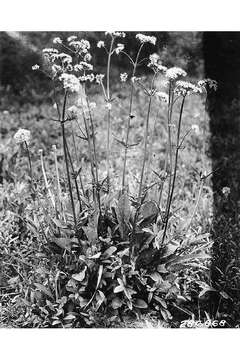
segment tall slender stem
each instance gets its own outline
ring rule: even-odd
[[[201,177],[200,181],[200,185],[199,189],[198,194],[195,205],[190,218],[188,222],[187,223],[186,229],[185,232],[187,233],[191,225],[193,219],[196,213],[199,203],[201,196],[201,195],[203,188],[204,182],[204,178],[202,179]]]
[[[150,95],[149,98],[148,110],[147,115],[145,131],[144,140],[144,145],[143,160],[141,172],[139,189],[138,198],[140,198],[142,193],[142,189],[143,183],[144,173],[146,161],[147,153],[148,136],[149,124],[150,114],[152,98],[152,95]]]
[[[162,243],[164,242],[166,234],[169,218],[170,211],[171,205],[172,200],[175,186],[176,175],[178,162],[178,157],[180,146],[179,147],[180,141],[180,137],[181,127],[183,108],[184,108],[185,96],[183,96],[180,112],[178,124],[177,141],[176,147],[175,158],[174,169],[173,178],[172,182],[170,195],[167,210],[165,220],[164,233],[163,231]]]
[[[169,206],[170,196],[171,193],[172,177],[173,164],[172,157],[172,133],[171,128],[172,124],[171,122],[172,118],[173,102],[174,95],[171,82],[170,80],[169,89],[169,96],[168,115],[168,147],[169,167],[169,173],[170,171],[168,186],[168,195],[167,197],[166,212]]]
[[[31,181],[32,192],[34,190],[33,185],[33,176],[32,165],[30,153],[28,145],[26,141],[24,141],[27,153],[28,160],[29,166],[29,173]]]
[[[68,156],[74,179],[75,186],[77,194],[79,205],[79,209],[81,213],[82,211],[82,205],[80,195],[79,189],[76,176],[75,177],[75,172],[73,164],[67,142],[66,143],[66,147]]]
[[[93,150],[93,154],[95,170],[96,184],[95,183],[96,189],[96,194],[98,203],[99,211],[101,212],[100,192],[99,185],[98,166],[96,151],[96,139],[94,127],[92,114],[90,109],[88,97],[86,97],[88,108],[89,115],[91,128],[92,136]]]
[[[134,85],[132,81],[131,88],[130,98],[129,111],[126,136],[125,142],[124,161],[123,166],[122,185],[122,189],[124,192],[125,184],[126,169],[127,157],[128,147],[130,128],[130,123],[133,116],[132,114],[133,96]],[[135,75],[138,62],[138,61],[143,44],[141,44],[141,45],[139,48],[133,67],[132,77],[136,76]]]
[[[73,216],[75,228],[77,228],[77,222],[75,208],[74,204],[72,188],[70,174],[68,160],[67,147],[66,143],[65,124],[65,113],[67,97],[68,93],[65,90],[64,99],[62,112],[61,119],[61,123],[60,121],[62,134],[63,143],[64,157],[66,169],[67,177],[68,184],[70,197]]]
[[[109,193],[110,183],[110,141],[111,121],[111,110],[112,109],[108,108],[107,119],[107,190]],[[112,37],[111,42],[110,49],[108,53],[107,70],[107,99],[106,99],[110,106],[111,95],[110,97],[110,70],[111,62],[112,50],[114,42],[114,37]]]

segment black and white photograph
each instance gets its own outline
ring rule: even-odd
[[[67,330],[130,330],[134,335],[139,330],[183,331],[186,337],[193,331],[208,332],[239,328],[240,320],[240,31],[197,29],[184,31],[172,28],[141,29],[139,25],[129,30],[122,26],[106,31],[104,26],[95,30],[79,23],[73,30],[61,29],[1,29],[0,36],[0,330],[29,329],[59,329],[58,333]]]

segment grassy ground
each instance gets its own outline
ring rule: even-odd
[[[56,111],[51,104],[44,103],[36,105],[26,103],[21,107],[16,103],[7,100],[2,102],[0,117],[1,144],[0,149],[0,179],[1,183],[0,204],[0,249],[2,256],[0,266],[0,286],[1,326],[26,327],[50,327],[48,320],[50,310],[42,302],[41,289],[36,289],[34,284],[52,284],[63,269],[61,265],[61,252],[44,240],[40,243],[33,225],[25,226],[26,219],[35,221],[29,196],[28,160],[25,152],[14,143],[13,135],[20,128],[25,128],[31,131],[32,138],[30,148],[33,166],[33,173],[41,196],[40,205],[51,213],[38,151],[43,148],[45,168],[49,183],[53,187],[56,182],[52,145],[56,145],[62,190],[66,191],[66,180],[63,176],[64,167],[61,135],[59,124],[51,119],[56,119]],[[211,176],[205,180],[196,214],[187,233],[182,230],[194,211],[200,185],[200,172],[211,173],[211,160],[208,155],[209,135],[208,121],[204,112],[204,101],[200,97],[192,96],[187,99],[183,115],[182,136],[189,131],[181,149],[170,224],[169,240],[183,238],[185,245],[201,238],[202,246],[210,249],[211,245],[210,231],[213,213],[212,201]],[[111,177],[112,197],[114,198],[121,186],[121,181],[124,149],[118,142],[125,136],[128,111],[129,95],[128,85],[124,84],[114,90],[111,155]],[[137,90],[134,99],[133,118],[130,131],[130,143],[139,143],[129,150],[127,164],[127,175],[130,195],[137,195],[139,173],[142,160],[143,137],[147,108],[147,97]],[[156,100],[153,105],[150,118],[150,130],[148,147],[147,176],[149,184],[157,179],[154,172],[159,172],[163,167],[167,144],[166,106]],[[92,90],[91,101],[95,101],[94,117],[97,151],[101,181],[106,177],[106,137],[107,125],[105,104],[97,89]],[[157,311],[152,309],[146,310],[150,315],[148,324],[169,324],[166,326],[179,326],[179,320],[196,318],[199,313],[202,321],[207,318],[201,310],[206,308],[207,297],[205,293],[200,297],[195,295],[195,301],[187,300],[185,308],[173,311],[173,320],[162,318]],[[85,190],[91,190],[89,162],[86,142],[76,137],[79,132],[76,123],[69,123],[66,128],[75,168],[82,164],[82,179]],[[206,287],[199,285],[203,279],[210,287],[209,268],[206,263],[195,268],[186,269],[181,273],[182,285],[187,296],[192,279],[199,284],[198,293]],[[99,326],[115,326],[122,319],[125,327],[130,323],[116,309],[110,320],[107,312],[100,313]],[[148,195],[148,200],[157,201],[157,193],[154,188]],[[31,305],[38,305],[42,313],[32,314]],[[73,144],[72,131],[75,135],[77,159],[76,158]],[[138,320],[135,327],[142,327],[146,320]],[[97,326],[97,321],[95,317],[90,326]],[[163,202],[166,197],[166,192],[164,192]],[[72,313],[70,308],[66,314]],[[138,318],[142,318],[141,311]]]

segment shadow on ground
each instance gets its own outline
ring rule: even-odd
[[[211,141],[210,149],[212,160],[213,170],[218,169],[213,174],[212,180],[214,195],[214,217],[212,233],[214,242],[213,251],[213,260],[211,273],[213,286],[220,291],[212,294],[209,306],[209,311],[212,316],[220,318],[227,315],[230,323],[235,324],[240,320],[240,90],[240,32],[212,32],[203,34],[203,47],[205,62],[205,69],[206,77],[217,80],[219,85],[218,90],[214,95],[210,95],[208,99],[208,109],[210,117]],[[225,186],[230,188],[229,196],[225,188],[225,196],[222,190]]]

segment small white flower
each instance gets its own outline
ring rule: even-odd
[[[169,97],[167,93],[159,91],[157,91],[156,94],[159,98],[161,101],[168,103],[169,99]]]
[[[89,71],[93,70],[93,65],[83,61],[81,63],[80,61],[80,66],[82,66],[83,70],[85,70]]]
[[[53,44],[62,44],[62,41],[60,37],[55,37],[53,40]]]
[[[39,69],[41,67],[37,64],[36,64],[32,66],[32,70],[35,71]]]
[[[75,75],[71,74],[69,74],[63,73],[59,78],[59,80],[63,82],[63,87],[67,90],[71,91],[72,92],[79,92],[80,88],[80,83],[78,79]]]
[[[106,102],[108,103],[104,106],[109,110],[113,109],[112,108],[112,104],[110,102]]]
[[[160,56],[158,54],[154,53],[150,55],[149,58],[150,62],[154,64],[157,64],[160,59]]]
[[[56,101],[53,105],[53,108],[56,109],[57,109],[57,106]]]
[[[121,82],[126,82],[127,78],[128,78],[128,74],[125,72],[126,73],[122,73],[121,72],[120,77]]]
[[[45,54],[58,54],[58,50],[53,48],[45,48],[41,51]]]
[[[190,82],[184,81],[177,81],[176,83],[176,87],[174,90],[174,92],[178,95],[184,95],[182,96],[189,95],[195,93],[195,94],[202,93],[202,89],[200,86],[196,86],[196,85]]]
[[[105,45],[104,41],[98,41],[97,46],[99,48],[101,48],[105,46]]]
[[[115,51],[117,55],[122,51],[124,50],[124,44],[119,43],[118,45],[117,43],[117,49],[116,47]]]
[[[79,80],[82,82],[86,82],[88,80],[91,82],[93,82],[95,78],[94,74],[87,74],[89,75],[84,75],[79,77]]]
[[[91,61],[92,57],[92,55],[90,53],[86,53],[84,56],[84,61],[87,62],[87,61]]]
[[[103,79],[105,75],[101,74],[97,74],[95,77],[96,81],[97,84],[101,84]]]
[[[215,92],[217,89],[217,81],[215,80],[213,80],[209,78],[206,79],[198,81],[198,85],[206,91],[208,90],[206,89],[213,89]]]
[[[147,42],[152,44],[155,45],[156,43],[156,39],[157,41],[156,37],[152,36],[148,36],[143,34],[137,34],[136,37],[141,43],[147,43]]]
[[[77,65],[74,65],[74,71],[79,72],[77,71],[82,71],[83,70],[83,66],[79,64],[75,64]]]
[[[135,77],[135,76],[131,78],[132,83],[134,83],[140,81],[141,81],[141,77]]]
[[[27,146],[28,145],[30,144],[31,132],[28,130],[24,129],[20,129],[15,133],[14,138],[15,142],[18,144],[20,144],[26,142]]]
[[[90,102],[89,105],[90,109],[92,109],[96,108],[96,103],[94,102]]]
[[[223,195],[226,197],[230,194],[230,188],[228,187],[223,187],[222,190]]]
[[[200,134],[200,130],[198,125],[197,124],[193,124],[191,127],[191,129],[196,133],[194,134],[199,135]]]
[[[78,111],[78,110],[77,106],[73,105],[66,110],[73,115],[76,115]]]
[[[154,53],[149,56],[150,63],[147,66],[151,68],[152,68],[155,73],[160,72],[165,73],[167,71],[167,67],[162,65],[161,62],[160,58],[158,54]]]
[[[181,76],[185,77],[187,74],[184,70],[178,67],[173,67],[168,69],[167,69],[166,73],[166,77],[172,80],[174,80]]]
[[[114,32],[105,32],[105,35],[110,35],[116,37],[123,37],[123,38],[127,35],[123,32],[118,32],[114,31],[116,32],[112,31]]]
[[[67,40],[69,42],[71,42],[77,39],[77,36],[71,35],[73,36],[68,37]]]

